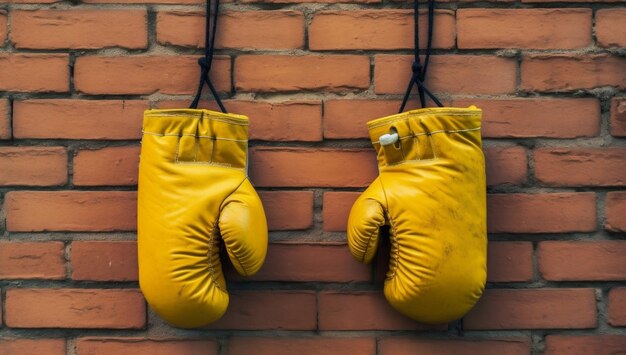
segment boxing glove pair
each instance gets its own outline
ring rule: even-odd
[[[462,317],[481,297],[486,277],[486,211],[485,173],[480,134],[481,110],[471,107],[467,109],[449,108],[433,108],[416,110],[368,122],[370,137],[377,153],[380,175],[358,199],[351,210],[348,223],[348,243],[354,258],[365,263],[372,262],[384,227],[388,227],[392,249],[384,292],[391,305],[403,314],[424,323],[444,323]],[[176,326],[186,328],[202,326],[221,318],[228,305],[228,295],[219,257],[221,242],[237,272],[250,276],[260,269],[267,253],[267,226],[262,204],[247,177],[247,154],[248,120],[245,116],[193,109],[175,110],[147,110],[144,117],[138,196],[138,237],[140,286],[149,304],[163,319]]]

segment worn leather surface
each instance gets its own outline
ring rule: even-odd
[[[482,112],[473,106],[469,108],[429,108],[410,111],[368,122],[369,133],[377,155],[380,175],[357,200],[351,210],[348,225],[348,242],[352,254],[359,262],[370,263],[375,255],[380,236],[381,227],[388,227],[392,246],[389,267],[384,286],[384,293],[390,304],[398,311],[420,322],[434,324],[447,322],[460,318],[472,308],[482,294],[486,279],[486,190],[484,158],[481,146],[480,128]],[[378,142],[381,135],[396,131],[400,136],[397,144],[383,146]]]
[[[263,264],[267,249],[267,224],[261,201],[247,177],[248,119],[244,116],[197,109],[175,109],[171,110],[147,110],[144,115],[138,189],[138,247],[140,287],[148,303],[161,317],[174,326],[186,328],[198,327],[219,319],[227,309],[229,298],[219,256],[220,247],[224,247],[236,270],[243,275],[251,275],[257,272]]]

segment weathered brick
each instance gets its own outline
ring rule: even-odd
[[[263,204],[267,220],[269,230],[300,230],[309,229],[313,224],[313,202],[314,197],[312,191],[260,191],[258,192]]]
[[[626,280],[626,258],[626,241],[541,241],[538,248],[538,266],[543,278],[547,280],[558,281],[602,281],[606,280],[613,281]]]
[[[346,149],[342,150],[326,149],[292,148],[275,148],[257,147],[250,150],[250,177],[256,186],[315,187],[358,187],[368,185],[378,174],[374,154],[368,150],[362,150]]]
[[[622,89],[626,89],[626,58],[612,56],[605,54],[575,56],[567,54],[532,54],[524,57],[521,66],[521,88],[527,91],[550,92],[563,92],[581,89],[591,89],[606,86],[612,86]]]
[[[626,8],[614,8],[612,9],[600,9],[596,11],[595,26],[595,31],[598,43],[599,46],[606,47],[626,47],[626,30],[624,23],[626,20]]]
[[[366,89],[369,85],[370,62],[368,56],[348,55],[308,55],[298,56],[276,55],[241,55],[236,58],[234,81],[237,90],[247,92],[273,92],[310,90],[343,91],[354,89]]]
[[[527,282],[532,280],[533,276],[533,262],[532,258],[533,252],[533,247],[531,242],[515,241],[513,242],[488,242],[487,272],[487,280],[490,282]]]
[[[622,98],[612,98],[611,103],[610,129],[612,135],[618,137],[626,137],[626,99]]]
[[[63,242],[21,242],[5,241],[0,243],[0,279],[65,279],[66,271],[65,267],[64,246]]]
[[[13,191],[8,193],[5,198],[5,209],[7,216],[7,230],[18,232],[41,231],[125,231],[136,230],[136,193],[129,191]]]
[[[42,99],[36,100],[14,101],[13,111],[13,133],[16,138],[67,139],[122,140],[127,139],[139,139],[141,135],[141,130],[143,111],[148,108],[148,101],[140,100],[81,100],[59,99]]]
[[[216,341],[204,338],[200,339],[160,338],[128,337],[124,338],[120,337],[116,338],[94,337],[82,337],[77,339],[76,344],[76,355],[116,354],[117,355],[133,355],[144,354],[149,355],[191,354],[218,355],[218,345]]]
[[[66,355],[66,346],[65,339],[60,338],[54,339],[39,338],[37,339],[15,338],[4,338],[0,340],[0,354],[5,355],[23,355],[27,351],[32,354],[61,355]]]
[[[463,94],[499,94],[514,93],[516,86],[516,64],[514,59],[482,55],[433,55],[430,61],[428,74],[425,83],[429,90],[436,93]],[[374,85],[376,94],[397,94],[404,93],[412,74],[411,67],[413,56],[387,55],[375,55]]]
[[[71,246],[72,279],[77,280],[104,281],[138,281],[137,243],[135,241],[74,241]]]
[[[487,290],[474,308],[464,319],[465,329],[554,329],[563,328],[578,329],[595,328],[597,324],[597,313],[594,289],[581,288],[562,288],[558,289],[531,289],[509,290],[505,289]]]
[[[318,11],[315,15],[308,29],[309,33],[309,49],[314,50],[334,50],[357,49],[369,50],[374,49],[386,50],[399,49],[412,49],[414,45],[413,35],[414,29],[413,10],[383,10]],[[455,43],[455,24],[454,13],[449,10],[437,10],[435,14],[433,44],[433,48],[453,48]],[[420,31],[425,34],[427,30],[427,15],[425,10],[420,12]],[[426,36],[421,36],[419,46],[426,47]]]
[[[261,355],[273,355],[277,354],[286,355],[315,355],[319,354],[330,355],[358,354],[361,355],[372,355],[376,354],[376,342],[375,338],[343,338],[317,337],[312,338],[280,337],[271,338],[262,337],[234,337],[229,340],[228,355],[246,355],[250,354]]]
[[[488,232],[493,233],[551,233],[588,232],[596,230],[595,193],[560,193],[538,194],[524,194],[514,193],[512,194],[493,194],[488,197]]]
[[[580,355],[595,354],[599,355],[620,354],[626,347],[626,336],[622,335],[550,335],[546,336],[546,344],[545,355]]]
[[[67,9],[58,10],[54,9],[39,9],[37,10],[17,10],[12,12],[11,25],[11,40],[16,48],[25,49],[94,49],[108,47],[117,47],[133,49],[147,48],[147,10],[131,9],[99,10]]]
[[[482,136],[493,138],[521,138],[538,137],[561,138],[592,137],[598,135],[600,131],[600,105],[598,100],[593,98],[559,99],[553,98],[519,99],[454,99],[454,106],[461,107],[466,107],[470,105],[475,105],[483,110]]]
[[[126,289],[6,289],[5,313],[6,325],[13,328],[87,328],[138,329],[144,327],[146,322],[146,306],[142,295],[138,290]]]
[[[617,232],[622,232],[626,231],[626,219],[623,217],[626,216],[626,192],[620,192],[616,191],[614,192],[608,192],[606,196],[606,202],[605,206],[606,210],[606,217],[605,228],[610,231]]]
[[[626,326],[626,288],[623,287],[619,288],[613,288],[609,291],[608,298],[608,312],[609,316],[608,322],[613,326]]]
[[[439,326],[428,326],[420,324],[404,316],[393,309],[385,299],[382,291],[349,293],[329,291],[319,293],[319,330],[410,330],[443,329]]]
[[[10,54],[4,53],[0,55],[0,91],[28,92],[68,92],[70,79],[69,68],[69,56],[66,54],[37,54],[33,53],[23,54]]]
[[[371,279],[371,267],[355,262],[350,253],[346,244],[307,244],[273,243],[269,245],[265,263],[257,274],[247,279],[255,281],[307,282],[365,282]]]
[[[9,111],[9,107],[10,107],[8,99],[0,99],[0,140],[4,140],[11,139],[12,135],[11,120],[11,114]]]
[[[535,176],[540,183],[553,186],[626,186],[626,148],[619,148],[550,148],[538,149],[534,151],[535,169]]]
[[[527,180],[527,168],[528,164],[526,150],[522,147],[516,146],[514,147],[489,147],[484,149],[485,160],[486,164],[487,184],[492,185],[508,184],[515,185],[524,184]]]
[[[456,354],[473,355],[498,355],[502,354],[513,355],[526,355],[530,353],[530,340],[523,338],[489,339],[464,340],[450,339],[424,339],[401,337],[386,337],[381,339],[379,347],[381,355],[408,355],[415,354],[416,349],[421,354],[456,355]]]
[[[295,49],[304,47],[304,16],[302,12],[289,10],[285,11],[277,10],[270,11],[228,11],[220,14],[219,24],[220,28],[216,35],[216,48],[252,49]],[[204,14],[195,12],[172,11],[157,13],[157,42],[167,45],[176,45],[181,46],[203,48],[205,40],[203,31],[205,20]]]
[[[316,328],[316,296],[314,292],[308,291],[231,291],[229,308],[225,315],[219,320],[208,327],[212,329],[228,329],[251,330],[260,329],[269,330],[273,329],[298,330],[312,330]]]
[[[136,185],[137,181],[139,160],[140,146],[121,146],[117,147],[110,147],[94,150],[80,149],[74,157],[73,166],[73,183],[77,186],[127,185]]]
[[[592,42],[592,9],[559,8],[557,9],[461,9],[457,11],[458,47],[463,49],[490,48],[569,49],[588,47]]]
[[[76,90],[83,93],[96,95],[109,94],[151,94],[155,93],[168,94],[190,94],[195,93],[200,72],[198,61],[199,56],[181,55],[160,56],[156,55],[139,55],[135,56],[84,56],[76,58],[74,73],[74,82]],[[230,58],[221,56],[214,56],[210,77],[217,91],[230,91],[231,87],[230,78]]]
[[[359,192],[334,192],[325,192],[323,196],[323,227],[324,231],[335,232],[345,232],[347,227],[347,223],[350,211],[354,203],[361,193]]]
[[[0,165],[3,171],[0,177],[0,186],[9,186],[13,185],[24,186],[49,186],[62,185],[67,183],[67,152],[65,148],[61,147],[54,147],[21,146],[17,147],[0,147]]]

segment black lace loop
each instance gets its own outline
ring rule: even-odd
[[[219,4],[219,0],[215,0],[215,3],[213,11],[212,26],[211,25],[211,0],[207,0],[206,5],[205,39],[205,50],[204,57],[199,58],[198,63],[201,68],[200,78],[195,98],[189,107],[194,109],[197,108],[205,82],[222,112],[227,113],[227,111],[218,95],[217,91],[211,81],[209,75],[212,64],[215,44]]]
[[[432,92],[425,87],[424,83],[432,49],[432,44],[434,17],[434,0],[428,0],[428,32],[426,52],[423,65],[422,65],[419,53],[420,48],[419,43],[419,11],[418,0],[414,0],[414,61],[412,64],[412,76],[410,80],[403,99],[399,112],[403,112],[413,87],[413,85],[417,86],[418,92],[420,99],[421,107],[426,107],[426,96],[430,97],[438,106],[442,107],[443,105]]]

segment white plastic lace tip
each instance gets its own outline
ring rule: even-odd
[[[382,146],[385,146],[393,144],[397,142],[399,138],[398,133],[394,133],[390,134],[385,134],[379,137],[379,141]]]

